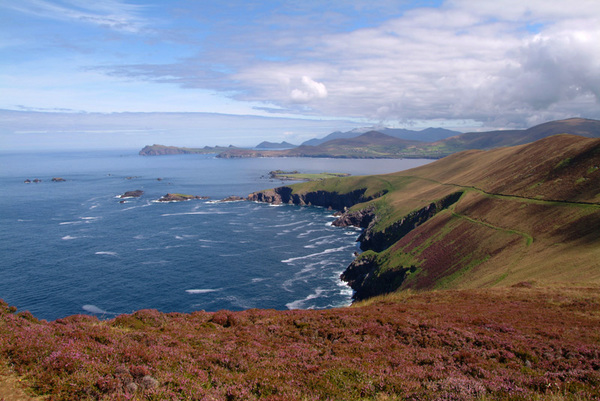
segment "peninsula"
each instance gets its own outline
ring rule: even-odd
[[[312,173],[301,173],[297,171],[292,171],[288,172],[281,170],[276,170],[269,172],[269,179],[275,179],[285,181],[287,180],[292,181],[316,181],[330,178],[339,177],[345,177],[351,175],[346,173],[326,173],[328,172],[310,174]]]

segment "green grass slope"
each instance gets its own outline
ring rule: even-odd
[[[353,207],[350,213],[372,209],[376,216],[361,239],[366,250],[354,264],[354,287],[359,298],[400,289],[474,288],[511,285],[524,281],[534,281],[548,285],[582,283],[600,283],[600,155],[600,140],[570,135],[557,135],[529,144],[486,151],[475,150],[458,153],[419,168],[381,176],[347,178],[293,186],[294,192],[328,191],[343,193],[359,188],[366,188],[368,193],[385,195]]]

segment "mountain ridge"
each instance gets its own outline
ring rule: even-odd
[[[424,142],[393,137],[384,132],[371,130],[366,132],[350,131],[357,135],[350,138],[342,138],[332,139],[315,146],[303,144],[292,149],[276,150],[246,149],[231,147],[200,148],[197,153],[215,153],[221,158],[260,157],[322,157],[345,158],[431,158],[438,159],[460,151],[471,149],[491,149],[497,147],[513,146],[531,142],[556,134],[567,133],[589,137],[600,137],[600,121],[581,118],[552,121],[535,126],[524,130],[513,130],[478,132],[472,132],[453,136],[433,142]],[[177,152],[177,148],[157,145],[153,147],[146,147],[140,151],[140,155],[172,154]],[[193,149],[187,148],[182,148],[181,153],[193,153]],[[383,135],[375,136],[371,132],[378,132]],[[161,146],[164,150],[156,149]]]

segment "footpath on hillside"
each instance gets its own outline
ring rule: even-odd
[[[0,401],[41,401],[45,399],[42,397],[33,397],[27,394],[22,385],[19,377],[5,368],[0,368]]]

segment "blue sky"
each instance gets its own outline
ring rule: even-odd
[[[22,0],[0,2],[0,144],[5,148],[25,146],[28,142],[58,148],[66,140],[97,145],[102,135],[88,136],[83,131],[105,132],[108,141],[134,147],[152,140],[181,145],[251,145],[264,140],[299,142],[337,130],[372,124],[406,127],[441,126],[461,130],[528,127],[549,120],[577,116],[600,119],[600,0],[450,0],[428,1],[387,0],[377,1],[292,1],[92,0]],[[247,116],[248,132],[219,131],[220,125],[240,124],[242,116]],[[160,113],[186,113],[192,127],[183,127],[177,118],[159,119]],[[70,120],[70,124],[57,126],[57,121]]]

